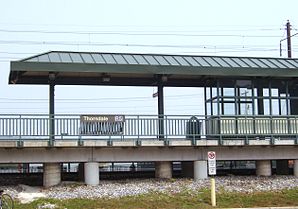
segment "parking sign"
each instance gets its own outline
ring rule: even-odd
[[[208,174],[211,175],[216,175],[216,153],[213,151],[209,151],[208,154]]]

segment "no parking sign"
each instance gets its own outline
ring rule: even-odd
[[[216,175],[216,153],[213,151],[209,151],[208,154],[208,174],[211,175]]]

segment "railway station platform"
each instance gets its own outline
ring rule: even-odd
[[[98,162],[155,162],[156,178],[172,178],[172,162],[191,163],[186,170],[198,179],[207,177],[207,151],[216,151],[218,160],[256,160],[257,175],[266,176],[271,175],[271,161],[276,160],[277,169],[280,174],[287,173],[288,160],[294,160],[294,175],[298,177],[298,60],[281,58],[173,55],[157,54],[142,54],[53,51],[11,62],[9,84],[49,85],[49,112],[45,115],[16,115],[10,114],[0,115],[0,163],[44,163],[44,186],[52,186],[61,182],[61,163],[74,162],[81,163],[86,183],[92,185],[99,184]],[[60,115],[55,113],[55,89],[56,85],[132,86],[142,86],[157,87],[158,111],[156,115],[146,115],[102,114],[98,112],[85,115]],[[198,87],[205,93],[200,106],[204,106],[205,115],[166,115],[164,109],[164,87]]]

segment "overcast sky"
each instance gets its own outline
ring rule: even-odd
[[[11,61],[52,50],[112,52],[149,53],[180,54],[280,57],[279,44],[281,39],[285,38],[285,25],[288,19],[292,22],[292,34],[298,33],[298,2],[294,0],[290,1],[284,0],[251,0],[247,1],[233,0],[210,0],[206,1],[194,0],[175,1],[157,0],[144,1],[138,0],[81,1],[69,0],[29,0],[23,1],[11,0],[7,1],[1,0],[0,29],[0,113],[48,113],[48,86],[40,86],[8,85],[9,65]],[[56,86],[56,113],[94,113],[157,114],[157,99],[151,96],[157,90],[152,87],[143,88],[137,87],[118,87]],[[165,114],[203,114],[202,95],[201,89],[195,88],[165,88],[166,102]],[[298,52],[298,35],[292,38],[293,58]],[[286,42],[282,41],[283,57],[286,57]]]

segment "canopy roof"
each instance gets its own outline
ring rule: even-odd
[[[52,51],[41,54],[17,61],[11,61],[11,70],[9,78],[9,83],[20,84],[49,84],[49,74],[54,75],[56,84],[106,85],[138,85],[147,86],[156,85],[156,79],[160,76],[164,76],[165,85],[174,86],[194,86],[206,78],[223,77],[227,78],[264,77],[270,77],[285,78],[298,77],[298,59],[272,58],[242,57],[210,56],[169,55],[159,54],[139,54],[117,53],[73,52],[64,51]]]

